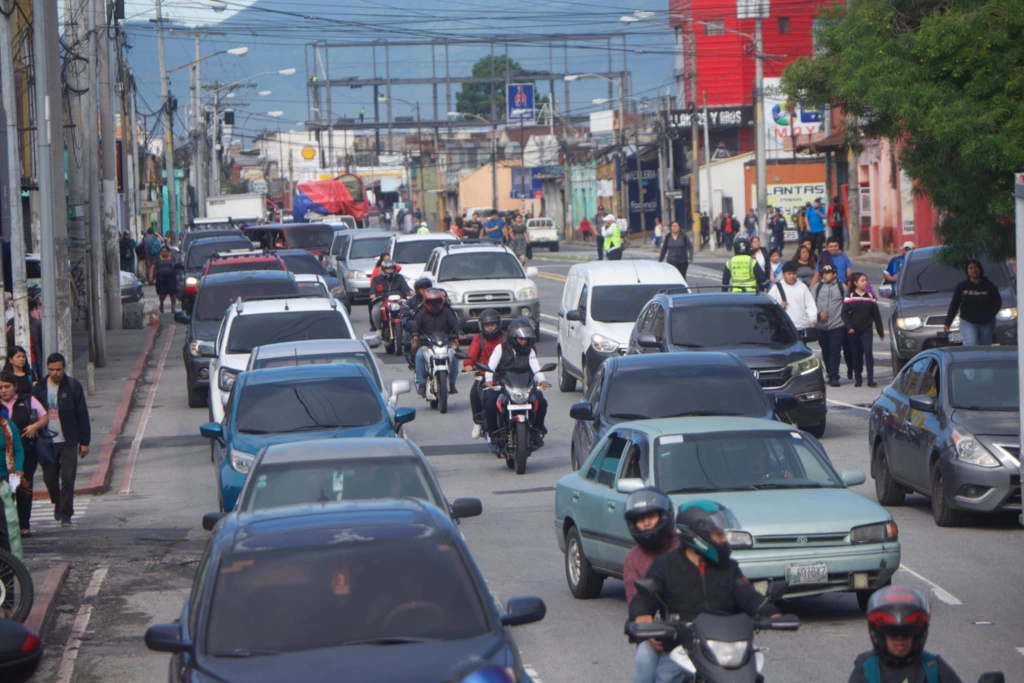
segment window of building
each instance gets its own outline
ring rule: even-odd
[[[712,20],[704,22],[705,34],[707,36],[720,36],[725,34],[725,24],[724,20]]]
[[[790,33],[790,17],[778,17],[778,33],[781,35]]]

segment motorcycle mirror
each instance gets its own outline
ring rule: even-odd
[[[644,578],[645,579],[634,579],[634,584],[640,593],[648,597],[655,596],[657,592],[653,580]]]
[[[490,372],[491,368],[485,364],[477,361],[474,365],[474,369],[483,372]]]
[[[550,372],[554,371],[557,367],[557,363],[548,363],[544,365],[539,369],[540,373]]]
[[[456,351],[454,354],[455,358],[459,359],[460,360],[466,360],[470,358],[470,357],[467,353],[460,351]]]

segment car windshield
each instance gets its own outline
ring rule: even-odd
[[[190,246],[195,240],[214,237],[245,237],[240,230],[232,228],[223,228],[225,229],[194,230],[190,230],[186,232],[181,241],[180,248],[183,253],[187,251]]]
[[[241,315],[234,319],[229,335],[227,352],[233,354],[249,353],[257,346],[296,341],[326,339],[349,339],[351,336],[343,315],[336,311],[294,311]]]
[[[424,500],[437,506],[440,502],[433,496],[427,472],[417,457],[384,457],[280,463],[258,467],[253,474],[256,485],[249,487],[247,499],[242,502],[240,509],[250,511],[303,503],[409,497]]]
[[[264,357],[253,359],[251,366],[252,370],[267,368],[288,367],[316,364],[355,364],[364,366],[373,378],[379,391],[383,390],[382,382],[373,357],[365,352],[347,352],[307,354],[297,351],[295,353],[276,357]]]
[[[226,240],[197,241],[190,246],[187,253],[185,265],[187,270],[193,270],[202,269],[209,258],[215,253],[238,249],[252,249],[253,245],[246,237]]]
[[[253,434],[276,434],[319,430],[363,427],[381,423],[384,418],[380,404],[381,398],[375,387],[361,377],[350,376],[249,384],[242,389],[237,412],[237,428],[239,432]]]
[[[1015,411],[1020,409],[1017,360],[1000,361],[961,363],[951,364],[949,372],[950,396],[951,405],[956,408],[976,410],[998,410]]]
[[[349,260],[377,258],[385,249],[391,237],[385,236],[352,240],[349,255]]]
[[[288,244],[292,248],[314,248],[321,249],[329,247],[334,235],[334,231],[330,226],[319,224],[293,227],[287,229]]]
[[[798,432],[759,431],[755,432],[742,432],[661,436],[656,443],[655,467],[657,486],[669,493],[708,491],[808,488],[838,488],[843,486],[824,453]]]
[[[393,260],[400,264],[413,263],[425,263],[428,259],[432,251],[438,246],[453,243],[455,240],[430,239],[432,240],[420,240],[398,241],[394,248]]]
[[[616,323],[635,322],[644,306],[653,298],[656,292],[672,285],[633,285],[596,286],[592,291],[590,307],[590,316],[596,321],[610,323]]]
[[[673,313],[671,324],[671,343],[677,346],[690,347],[707,347],[733,345],[791,345],[797,342],[795,330],[783,310],[775,304],[753,304],[745,306],[731,305],[715,305],[685,306]]]
[[[308,274],[326,276],[327,273],[324,267],[314,255],[307,253],[295,253],[291,254],[279,254],[280,258],[284,261],[289,271],[298,274]]]
[[[207,628],[206,653],[211,656],[244,657],[346,646],[395,644],[468,639],[487,634],[490,628],[481,593],[462,553],[454,543],[422,526],[395,526],[337,529],[306,533],[311,542],[307,545],[226,554],[216,567]]]
[[[700,365],[667,367],[663,364],[653,368],[614,372],[608,387],[605,414],[613,421],[662,418],[690,415],[740,415],[754,417],[763,417],[771,410],[762,391],[747,367],[704,367]]]
[[[215,285],[205,284],[198,291],[195,313],[196,320],[207,321],[219,321],[223,319],[226,310],[230,304],[240,298],[244,300],[255,299],[265,297],[289,295],[298,295],[299,291],[295,283],[289,279],[276,282],[257,282],[251,283],[241,282]]]
[[[910,259],[905,272],[900,274],[899,295],[911,295],[953,291],[958,283],[962,282],[967,277],[963,270],[941,265],[929,257],[919,259]],[[981,262],[986,276],[997,288],[1008,287],[1008,282],[1004,267],[993,261],[982,258]]]
[[[285,269],[280,261],[276,259],[271,260],[267,259],[256,260],[240,259],[230,259],[219,262],[211,263],[208,268],[206,274],[210,275],[229,272],[252,271],[282,271]]]
[[[459,254],[450,254],[442,260],[438,276],[438,281],[476,280],[495,279],[525,279],[525,274],[517,258],[509,253],[495,250],[496,253],[482,252]]]

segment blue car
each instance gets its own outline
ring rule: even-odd
[[[259,450],[273,444],[327,438],[376,437],[394,437],[398,429],[415,418],[415,408],[397,408],[392,416],[372,377],[364,367],[352,364],[335,364],[276,368],[245,372],[240,375],[229,397],[222,423],[206,423],[200,427],[200,433],[213,441],[214,461],[217,467],[221,510],[233,510],[247,474]]]

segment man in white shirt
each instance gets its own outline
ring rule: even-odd
[[[809,289],[797,276],[797,264],[788,261],[782,268],[782,280],[775,283],[769,290],[769,296],[777,302],[784,309],[796,328],[801,329],[815,326],[818,316],[817,306]]]
[[[500,382],[506,374],[532,372],[542,390],[550,386],[540,369],[535,349],[536,335],[531,322],[525,319],[516,319],[510,323],[505,341],[494,349],[487,364],[492,371],[486,373],[484,378],[486,386],[490,387]],[[485,391],[483,401],[487,431],[490,438],[490,451],[500,455],[500,447],[495,438],[498,434],[497,389],[489,388]],[[534,391],[533,398],[538,402],[533,422],[531,438],[535,449],[543,446],[543,437],[546,433],[545,422],[547,403],[542,392]]]

